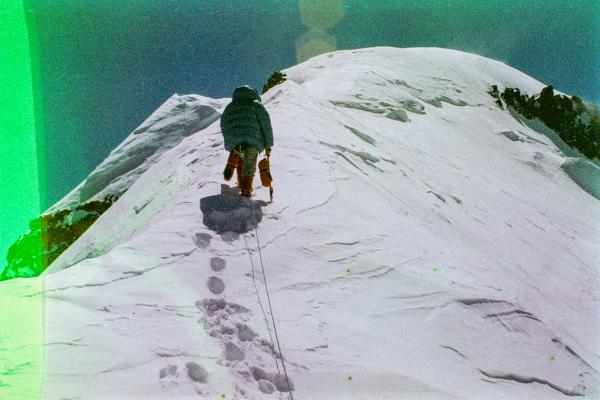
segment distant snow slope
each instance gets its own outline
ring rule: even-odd
[[[52,213],[61,209],[72,208],[81,203],[104,198],[107,194],[120,195],[167,150],[177,145],[183,138],[204,128],[220,118],[220,113],[226,104],[219,100],[197,95],[182,95],[174,94],[137,128],[80,184],[61,200],[48,209],[44,214]]]
[[[254,234],[252,208],[221,186],[225,160],[218,120],[181,135],[170,149],[153,139],[147,143],[155,152],[133,181],[130,165],[114,151],[88,181],[89,193],[116,190],[121,179],[129,190],[38,278],[0,283],[0,298],[45,299],[45,370],[44,399],[287,399],[287,386],[274,361],[269,332],[256,294],[267,308],[259,255],[263,260],[281,346],[297,400],[433,399],[559,399],[571,396],[599,399],[600,344],[598,339],[600,202],[575,184],[561,168],[566,156],[546,137],[496,106],[487,91],[490,84],[520,88],[523,93],[536,94],[546,85],[505,64],[468,53],[448,49],[380,47],[323,54],[283,71],[289,79],[262,96],[273,123],[275,142],[271,161],[276,199],[271,204],[257,177],[255,209],[259,237]],[[171,107],[170,126],[188,124],[191,113]],[[21,334],[16,328],[0,336],[0,352],[15,351],[10,338]],[[35,361],[0,377],[7,386],[29,371]],[[163,137],[163,129],[151,120],[138,129],[154,129],[155,138]],[[118,149],[125,149],[134,133]]]

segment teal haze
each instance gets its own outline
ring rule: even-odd
[[[247,84],[261,90],[270,72],[298,64],[296,43],[310,29],[302,22],[297,1],[113,0],[31,0],[37,22],[40,44],[41,69],[46,123],[48,194],[46,207],[60,199],[82,180],[136,127],[173,93],[185,94],[194,93],[217,98],[230,97],[235,86]],[[599,4],[596,0],[462,1],[368,1],[346,0],[343,4],[343,18],[326,32],[334,39],[337,50],[386,45],[400,47],[431,46],[453,48],[500,60],[566,93],[600,104],[600,82]]]

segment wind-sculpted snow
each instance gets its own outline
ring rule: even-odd
[[[372,137],[365,133],[364,133],[357,129],[350,126],[344,126],[354,134],[367,143],[371,144],[372,145],[376,145],[376,141]]]
[[[506,131],[502,132],[499,132],[508,139],[514,142],[515,141],[525,142],[524,141],[524,139],[518,134],[513,131]]]
[[[217,120],[158,155],[113,205],[37,279],[17,279],[0,284],[0,295],[19,303],[44,300],[44,398],[127,399],[148,400],[206,398],[239,400],[288,399],[291,389],[295,399],[344,400],[384,399],[479,400],[597,398],[600,392],[599,283],[600,202],[577,185],[562,166],[569,159],[540,126],[498,106],[487,92],[489,85],[516,87],[533,95],[546,85],[502,63],[459,51],[434,48],[377,48],[329,52],[285,70],[287,80],[269,90],[262,99],[270,114],[275,137],[271,161],[274,201],[255,178],[253,202],[241,198],[233,183],[223,183],[222,172],[227,158]],[[26,344],[21,324],[6,324],[0,312],[0,361],[0,394],[42,364],[17,349]],[[174,110],[172,125],[158,114],[142,125],[131,140],[140,140],[155,126],[177,133],[176,119],[191,115]],[[227,101],[194,100],[218,111]],[[409,119],[388,117],[397,109]]]
[[[494,378],[498,379],[515,381],[516,382],[526,384],[533,383],[537,383],[547,385],[553,389],[567,396],[585,396],[585,393],[580,389],[585,389],[585,387],[581,386],[577,388],[579,390],[570,390],[559,386],[545,380],[536,377],[532,377],[509,373],[489,372],[481,370],[480,371],[482,374],[490,378]]]
[[[593,163],[585,159],[579,158],[568,158],[561,166],[570,177],[584,190],[594,197],[595,199],[600,200],[600,167]]]
[[[409,118],[405,110],[404,110],[386,102],[373,103],[368,101],[331,101],[332,104],[343,107],[365,111],[380,114],[382,114],[388,118],[404,122],[409,121]]]
[[[364,163],[374,168],[374,163],[380,162],[380,159],[367,152],[361,151],[355,151],[347,148],[343,146],[331,144],[324,142],[320,141],[319,143],[326,146],[334,149],[339,150],[343,153],[349,153],[362,159]]]

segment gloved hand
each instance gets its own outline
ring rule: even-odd
[[[269,157],[270,157],[271,151],[271,147],[267,147],[265,150],[266,156]]]

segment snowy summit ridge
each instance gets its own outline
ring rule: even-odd
[[[514,87],[533,96],[546,85],[503,63],[472,54],[449,49],[376,47],[323,54],[283,71],[288,79],[261,97],[271,116],[275,142],[271,159],[275,200],[269,204],[267,190],[254,185],[259,239],[283,355],[297,400],[430,399],[561,399],[572,395],[598,399],[600,359],[598,332],[598,286],[600,202],[574,183],[560,166],[569,158],[534,125],[498,106],[487,92],[489,86]],[[266,301],[259,266],[257,243],[249,213],[222,204],[237,204],[221,185],[225,159],[217,117],[229,100],[190,95],[172,97],[124,141],[61,206],[101,193],[123,194],[38,280],[44,280],[44,291],[29,295],[45,297],[46,330],[44,399],[81,398],[157,399],[176,398],[287,399],[289,389],[276,365],[269,334],[256,294]],[[1,283],[0,296],[27,283],[23,278]],[[219,230],[233,219],[245,221],[241,229]],[[151,149],[141,162],[136,158],[140,149]],[[258,294],[252,282],[252,264],[256,270]]]

